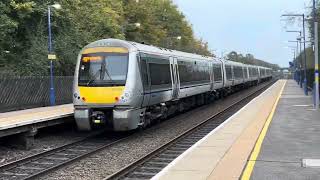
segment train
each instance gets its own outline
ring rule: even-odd
[[[166,118],[176,113],[183,112],[193,107],[202,105],[209,102],[226,95],[236,90],[257,84],[272,78],[272,69],[265,67],[244,64],[227,60],[168,49],[145,44],[116,39],[103,39],[91,43],[84,47],[78,55],[74,78],[73,92],[74,115],[78,130],[87,131],[102,127],[110,128],[115,131],[128,131],[146,127],[153,123]]]

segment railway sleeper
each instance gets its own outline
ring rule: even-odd
[[[153,167],[164,167],[168,165],[169,163],[158,161],[152,160],[144,164],[144,166]]]
[[[146,172],[134,172],[128,177],[140,178],[138,179],[142,178],[146,179],[150,179],[158,173]]]
[[[18,173],[6,172],[2,172],[4,173],[0,173],[0,174],[11,177],[14,176],[29,176],[29,174],[25,173]]]
[[[179,155],[186,150],[186,149],[181,150],[183,149],[178,150],[171,148],[165,151],[165,152],[169,154],[175,154]]]
[[[173,154],[166,152],[162,153],[162,154],[158,156],[158,158],[169,159],[174,159],[179,156],[177,155],[179,154]]]
[[[138,170],[143,171],[156,172],[157,173],[164,168],[160,167],[151,167],[143,166],[139,168],[138,169]]]
[[[167,158],[158,157],[154,158],[154,160],[162,162],[170,163],[172,160],[172,158]]]

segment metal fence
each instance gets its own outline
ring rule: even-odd
[[[48,106],[50,105],[49,96],[50,81],[50,77],[10,77],[0,76],[0,112],[4,112],[25,109],[39,107]],[[73,77],[68,76],[66,77],[55,77],[54,80],[56,100],[56,105],[63,104],[72,103],[72,87]]]

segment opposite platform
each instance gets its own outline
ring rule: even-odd
[[[67,117],[72,115],[74,111],[73,104],[67,104],[65,105],[61,105],[48,107],[44,107],[29,109],[10,112],[2,113],[0,113],[0,137],[22,132],[26,131],[30,128],[26,128],[24,127],[29,126],[37,124],[42,123],[42,127],[46,125],[55,124],[60,123],[56,121],[62,118]],[[16,129],[20,127],[20,130]]]
[[[265,180],[309,180],[320,179],[320,125],[320,112],[313,110],[312,100],[312,96],[305,96],[303,90],[292,80],[288,80],[287,84],[281,97],[272,121],[263,141],[260,152],[257,157],[250,157],[248,164],[252,164],[251,168],[246,168],[247,173],[242,179]],[[307,160],[305,159],[319,159],[317,160]],[[256,145],[255,149],[259,149]]]
[[[280,80],[248,104],[210,133],[202,139],[181,155],[153,178],[154,179],[201,179],[224,179],[239,179],[257,139],[277,100],[283,88],[286,81],[284,80]]]

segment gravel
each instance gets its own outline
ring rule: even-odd
[[[222,100],[219,100],[214,103],[194,109],[183,114],[176,116],[150,128],[141,132],[136,133],[127,139],[86,158],[71,164],[50,174],[41,177],[38,179],[45,180],[51,179],[62,180],[81,180],[79,179],[91,180],[102,179],[121,169],[159,147],[195,125],[211,116],[227,105],[240,99],[259,87],[254,87],[249,90],[245,90],[232,95]]]
[[[51,127],[45,128],[39,131],[37,135],[35,137],[34,146],[29,150],[18,149],[18,148],[10,146],[10,142],[14,136],[7,138],[2,138],[2,143],[0,146],[0,166],[10,162],[36,154],[49,150],[53,149],[58,147],[75,141],[80,138],[85,136],[87,134],[83,133],[79,133],[75,131],[72,130],[72,127],[67,126],[62,128],[61,126]]]

